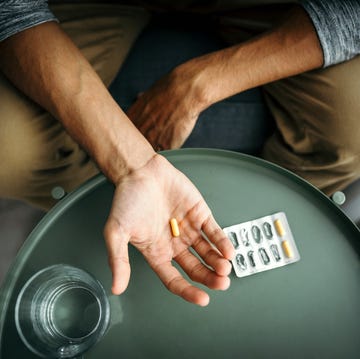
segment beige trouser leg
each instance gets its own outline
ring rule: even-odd
[[[266,101],[277,125],[275,133],[269,138],[264,147],[262,156],[266,159],[292,171],[330,195],[337,190],[341,190],[349,184],[360,177],[360,103],[359,99],[360,89],[360,56],[349,61],[327,68],[309,72],[263,86]],[[265,11],[261,11],[262,7],[249,8],[245,11],[241,9],[220,16],[220,28],[225,39],[230,43],[234,43],[246,40],[252,35],[270,28],[288,9],[290,5],[268,6]],[[227,0],[225,2],[237,4],[237,0]]]
[[[89,178],[96,174],[98,170],[87,154],[74,142],[64,130],[61,124],[49,114],[17,90],[0,73],[0,196],[22,199],[36,206],[46,209],[50,208],[55,202],[51,197],[51,191],[54,186],[62,186],[67,192],[72,190]],[[139,8],[109,5],[84,4],[72,5],[67,4],[52,6],[53,11],[60,21],[62,27],[80,49],[95,69],[106,85],[110,84],[120,67],[137,36],[146,24],[148,20],[148,14],[143,10]]]
[[[355,180],[360,177],[360,103],[359,99],[360,85],[358,79],[360,75],[360,56],[350,61],[327,68],[306,73],[264,86],[264,90],[267,102],[277,124],[277,130],[265,145],[263,153],[264,158],[291,170],[307,180],[328,194],[342,189]]]

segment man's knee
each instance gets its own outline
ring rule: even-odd
[[[360,74],[360,56],[348,62],[324,69],[314,71],[290,78],[265,86],[265,93],[269,107],[278,125],[278,134],[269,140],[264,149],[264,157],[292,170],[309,180],[319,187],[328,192],[344,187],[360,176],[360,140],[360,127],[358,123],[360,111],[360,102],[357,95],[360,91],[360,84],[357,80]]]

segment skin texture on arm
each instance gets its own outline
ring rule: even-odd
[[[147,142],[129,121],[127,117],[116,104],[99,78],[77,48],[55,22],[49,22],[18,33],[1,43],[0,48],[2,56],[0,62],[1,68],[13,83],[25,93],[60,120],[70,135],[88,151],[96,161],[106,175],[112,182],[116,183],[122,175],[133,169],[143,166],[155,155]],[[126,137],[131,137],[138,145],[133,147]],[[108,156],[112,153],[118,156]]]
[[[216,222],[201,195],[187,177],[177,170],[163,157],[155,153],[150,145],[114,101],[101,81],[81,53],[56,23],[49,22],[34,27],[12,36],[0,44],[0,66],[5,75],[22,91],[56,117],[75,140],[91,155],[105,175],[116,185],[113,202],[104,232],[113,278],[112,292],[119,295],[126,289],[130,276],[130,266],[128,254],[128,243],[132,244],[139,249],[167,288],[184,299],[196,304],[205,305],[209,302],[208,294],[189,283],[171,263],[174,259],[192,279],[213,289],[226,289],[230,284],[228,276],[232,267],[228,261],[233,256],[234,250],[230,242]],[[174,240],[171,234],[168,220],[176,216],[180,226],[181,236]],[[191,254],[188,247],[193,247],[203,261]],[[205,233],[216,249],[201,236],[201,230]]]
[[[273,29],[243,43],[193,59],[179,66],[160,80],[150,89],[141,95],[128,112],[130,118],[155,148],[161,147],[165,149],[181,147],[193,129],[200,113],[211,105],[226,98],[251,88],[317,68],[323,65],[323,53],[316,33],[312,23],[306,12],[299,6],[295,6],[283,22]]]

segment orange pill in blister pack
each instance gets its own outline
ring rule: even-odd
[[[287,258],[292,258],[294,255],[289,242],[285,239],[284,238],[281,242],[281,247],[284,253]],[[280,237],[284,237],[286,233],[284,228],[279,218],[274,221],[274,224],[276,231]]]
[[[284,253],[287,258],[292,258],[293,256],[293,252],[290,244],[287,240],[283,240],[281,243],[282,248]]]
[[[290,244],[287,240],[283,239],[281,242],[281,246],[284,253],[287,258],[292,258],[293,256],[293,252]],[[274,222],[274,225],[277,232],[280,237],[284,237],[286,233],[285,229],[284,228],[280,219],[276,219]]]
[[[286,233],[284,228],[280,220],[278,219],[277,218],[274,222],[274,225],[277,232],[280,237],[283,237]]]

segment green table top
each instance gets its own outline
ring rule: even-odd
[[[201,149],[190,149],[164,152],[165,156],[194,182],[205,198],[219,224],[223,227],[282,211],[287,215],[301,258],[297,263],[242,278],[233,275],[230,290],[223,292],[210,291],[211,302],[205,309],[188,303],[168,292],[137,251],[131,247],[130,256],[132,271],[129,287],[123,295],[116,297],[110,295],[111,279],[102,232],[111,204],[113,186],[100,174],[66,197],[46,215],[24,244],[6,278],[0,296],[0,355],[2,359],[31,358],[35,357],[25,348],[17,334],[14,319],[14,305],[19,291],[28,278],[38,270],[55,263],[67,263],[87,270],[100,280],[109,294],[112,314],[110,329],[100,343],[83,357],[90,358],[261,358],[269,357],[286,358],[358,358],[360,350],[360,231],[333,202],[312,186],[289,172],[260,159],[227,151]]]

